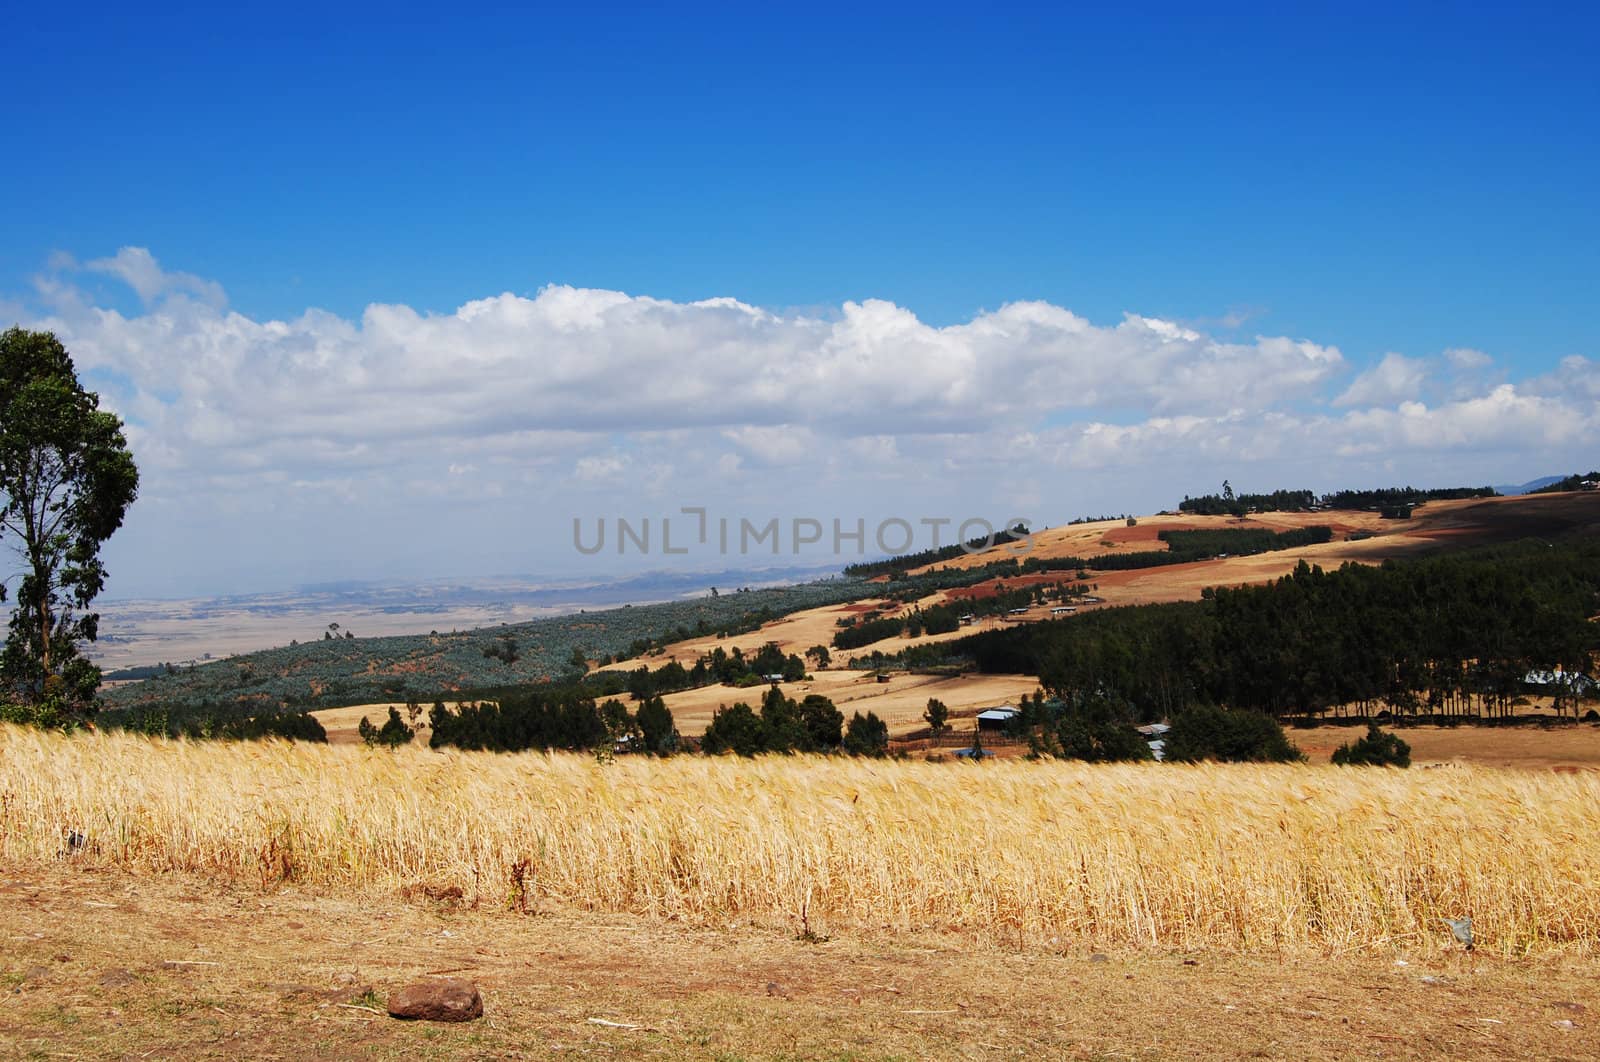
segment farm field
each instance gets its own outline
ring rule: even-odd
[[[996,704],[1011,703],[1039,688],[1037,678],[1020,675],[975,675],[963,677],[946,677],[893,673],[888,683],[879,683],[870,672],[833,670],[814,672],[813,681],[780,684],[786,696],[799,700],[811,692],[830,697],[847,719],[853,712],[874,712],[885,721],[894,736],[927,726],[922,717],[930,697],[944,701],[958,726],[961,716]],[[721,685],[667,695],[665,699],[683,735],[702,734],[717,707],[741,700],[757,707],[766,687],[740,690]]]
[[[1089,949],[1046,938],[1002,946],[948,933],[849,933],[818,944],[797,940],[794,926],[756,927],[739,920],[698,928],[627,914],[593,914],[541,905],[533,915],[404,898],[389,889],[352,896],[300,885],[223,887],[191,874],[156,875],[57,866],[0,867],[0,933],[9,941],[1,963],[0,1054],[17,1057],[453,1059],[457,1058],[1187,1058],[1191,1057],[1545,1059],[1586,1057],[1600,1005],[1600,961],[1572,954],[1511,959],[1446,952],[1341,951],[1300,956]],[[485,1017],[466,1026],[397,1022],[378,1013],[394,988],[436,972],[473,980],[484,994]]]
[[[663,651],[605,666],[612,670],[659,667],[671,659],[688,667],[713,648],[739,646],[748,653],[771,641],[793,655],[831,642],[841,620],[885,606],[891,615],[914,606],[867,596],[888,583],[835,580],[679,601],[671,604],[602,610],[514,625],[449,634],[320,641],[238,657],[106,692],[109,706],[224,703],[260,710],[384,703],[413,697],[426,703],[459,690],[535,683],[574,674],[573,653],[609,658],[644,637],[666,642]],[[1229,517],[1161,516],[1142,518],[1134,528],[1116,520],[1040,531],[1035,555],[1044,557],[1153,549],[1161,529],[1222,529],[1242,526],[1281,531],[1326,522],[1340,534],[1368,531],[1373,537],[1163,567],[1090,573],[1099,604],[1080,606],[1079,614],[1099,608],[1197,599],[1206,587],[1268,582],[1289,573],[1302,561],[1333,568],[1348,561],[1371,563],[1443,550],[1600,527],[1600,493],[1428,502],[1408,521],[1383,521],[1370,512],[1262,513],[1241,522]],[[915,645],[952,641],[1008,621],[982,616],[976,626],[933,636],[887,638],[854,650],[832,650],[834,668],[875,652],[891,655]],[[998,581],[1010,588],[1074,580],[1068,571],[1007,576],[929,593],[913,604],[924,606],[992,594]],[[683,696],[686,734],[719,703],[720,690]],[[718,639],[715,628],[735,629],[765,609],[775,616],[756,629]],[[1003,545],[986,554],[957,557],[950,565],[971,565],[1010,555]],[[512,663],[494,656],[508,637],[517,645]],[[1034,607],[1018,621],[1050,619],[1048,607]],[[903,720],[904,705],[889,708]],[[975,705],[983,694],[965,695]]]
[[[997,704],[1010,703],[1038,689],[1038,680],[1030,676],[988,675],[945,677],[895,673],[887,683],[878,683],[870,672],[832,670],[815,672],[812,680],[779,684],[785,695],[798,700],[814,692],[831,698],[844,714],[874,712],[886,722],[894,735],[927,726],[922,717],[929,698],[940,698],[950,710],[957,726],[963,716]],[[664,700],[672,712],[677,730],[686,737],[700,737],[718,707],[742,701],[756,708],[768,685],[740,689],[721,684],[664,695]],[[390,702],[312,712],[326,728],[330,744],[359,742],[357,729],[362,718],[381,726],[391,705],[404,714],[404,703]],[[425,745],[431,733],[424,716],[415,740]],[[452,709],[459,702],[445,701]]]
[[[1117,519],[1038,531],[1031,556],[1043,559],[1163,549],[1157,535],[1164,530],[1223,529],[1245,527],[1284,531],[1324,524],[1334,528],[1335,541],[1287,550],[1142,569],[1091,573],[1099,604],[1078,606],[1079,615],[1100,608],[1196,600],[1205,588],[1268,582],[1288,574],[1302,561],[1332,569],[1348,562],[1370,564],[1438,551],[1600,526],[1600,494],[1588,493],[1429,502],[1410,521],[1384,520],[1372,512],[1258,513],[1241,522],[1227,516],[1142,516],[1134,528]],[[889,616],[911,608],[879,597],[801,610],[765,625],[758,632],[732,639],[696,638],[668,645],[661,655],[610,665],[615,669],[635,669],[643,662],[654,668],[673,658],[687,667],[719,645],[752,648],[773,641],[786,653],[802,654],[813,645],[829,645],[840,620],[882,607]],[[1007,622],[994,617],[981,617],[977,625],[944,634],[888,638],[855,650],[833,650],[833,661],[842,664],[878,651],[890,656],[910,646],[952,641]],[[931,594],[916,602],[923,608],[953,600],[992,595],[996,580],[1011,588],[1071,581],[1071,572],[1046,572],[1004,576],[968,587]],[[974,568],[1012,555],[1005,544],[912,571],[925,572],[945,568]],[[1035,607],[1017,621],[1030,622],[1051,618],[1048,607]],[[1351,540],[1343,536],[1364,531],[1374,537]]]
[[[1492,727],[1466,725],[1455,727],[1422,726],[1394,728],[1394,732],[1411,746],[1413,768],[1431,764],[1471,764],[1484,767],[1547,770],[1555,769],[1600,771],[1600,726],[1589,724],[1565,724],[1547,728],[1530,726]],[[1335,748],[1359,738],[1364,731],[1359,727],[1290,728],[1289,735],[1313,763],[1327,762]]]
[[[1470,911],[1485,954],[1600,953],[1600,848],[1580,842],[1600,828],[1600,773],[1479,769],[1389,771],[1307,766],[1094,765],[1013,761],[973,765],[818,757],[619,759],[607,764],[589,756],[161,740],[122,734],[68,736],[0,727],[0,866],[76,865],[141,874],[195,873],[231,889],[290,883],[359,895],[408,889],[453,890],[487,904],[638,913],[688,924],[788,926],[803,913],[828,932],[951,932],[1020,947],[1052,939],[1103,949],[1200,949],[1301,954],[1353,949],[1438,948],[1437,919]]]

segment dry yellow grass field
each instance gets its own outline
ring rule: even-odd
[[[736,918],[767,926],[793,926],[802,913],[824,931],[958,932],[1027,949],[1054,941],[1103,947],[1273,952],[1445,947],[1438,918],[1471,914],[1485,953],[1594,952],[1600,944],[1600,775],[1479,770],[1355,771],[1323,767],[1093,766],[1026,762],[965,765],[810,758],[645,760],[301,746],[276,743],[194,744],[120,735],[63,735],[0,729],[0,858],[7,867],[50,866],[63,859],[139,873],[191,872],[233,886],[263,887],[286,881],[357,894],[414,888],[453,889],[487,905],[626,912],[705,925]]]
[[[647,1058],[652,1059],[1127,1059],[1258,1058],[1548,1059],[1590,1057],[1600,961],[1571,953],[1509,959],[1486,955],[1342,952],[1305,956],[1108,950],[1099,954],[1067,944],[1019,949],[951,934],[847,934],[822,943],[797,940],[793,927],[768,931],[735,919],[702,927],[625,915],[542,910],[535,915],[402,898],[382,890],[343,895],[310,886],[221,888],[186,873],[153,875],[66,865],[0,869],[0,1058],[395,1059]],[[436,973],[472,979],[483,991],[482,1020],[453,1026],[393,1021],[380,1013],[388,993]]]

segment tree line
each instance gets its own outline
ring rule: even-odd
[[[1260,512],[1278,511],[1299,512],[1317,508],[1335,510],[1374,510],[1396,512],[1409,509],[1428,501],[1493,497],[1497,493],[1490,487],[1463,487],[1420,489],[1408,486],[1391,488],[1338,490],[1319,497],[1311,490],[1278,490],[1267,493],[1235,493],[1225,480],[1222,492],[1194,497],[1185,496],[1178,506],[1180,512],[1198,515],[1242,516],[1251,511]]]
[[[1556,668],[1583,674],[1597,649],[1596,626],[1588,620],[1600,607],[1600,541],[1577,541],[1527,543],[1375,566],[1347,564],[1332,572],[1304,564],[1272,584],[1206,590],[1202,601],[1109,609],[1074,618],[975,634],[942,650],[968,658],[982,671],[1039,674],[1045,687],[1064,699],[1098,695],[1125,705],[1133,718],[1148,721],[1174,716],[1195,705],[1223,705],[1283,718],[1343,714],[1371,715],[1381,705],[1401,715],[1499,718],[1513,713],[1531,671]],[[1568,692],[1561,707],[1578,710]]]
[[[878,560],[857,563],[845,566],[843,573],[847,576],[867,579],[887,575],[902,574],[914,568],[957,558],[963,554],[979,552],[1001,542],[1025,540],[1031,533],[1028,525],[1020,522],[988,536],[978,536],[961,543],[898,555]]]
[[[1576,491],[1582,489],[1583,482],[1593,482],[1600,481],[1600,471],[1592,471],[1587,474],[1576,474],[1568,476],[1558,481],[1536,489],[1529,493],[1538,494]]]

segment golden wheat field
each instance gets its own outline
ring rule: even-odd
[[[1273,951],[1447,947],[1438,919],[1470,914],[1482,949],[1504,954],[1600,951],[1600,775],[1515,773],[1473,768],[1397,771],[1301,766],[1103,766],[1020,762],[968,765],[813,758],[622,760],[256,743],[190,743],[116,734],[69,736],[0,727],[0,855],[10,867],[77,861],[145,874],[179,871],[255,888],[286,881],[351,894],[375,890],[462,894],[464,902],[518,908],[627,912],[707,924],[735,917],[826,932],[942,930],[1044,948],[1072,941],[1131,948]]]

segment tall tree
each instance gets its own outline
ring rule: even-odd
[[[53,334],[12,328],[0,334],[0,537],[21,559],[23,568],[0,581],[0,602],[7,599],[11,579],[17,579],[15,604],[0,665],[0,683],[25,699],[46,718],[84,718],[91,712],[101,672],[78,654],[78,642],[95,640],[99,615],[85,611],[104,586],[106,571],[99,558],[100,546],[118,528],[137,493],[138,473],[118,416],[100,409],[98,396],[81,387],[68,351]]]

